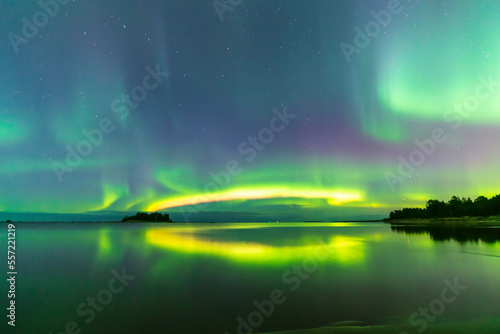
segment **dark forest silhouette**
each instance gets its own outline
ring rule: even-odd
[[[429,235],[433,241],[447,241],[454,240],[460,243],[465,243],[469,242],[474,243],[483,242],[493,244],[500,241],[500,229],[492,228],[483,228],[441,227],[419,226],[407,226],[399,225],[397,226],[391,226],[391,230],[400,233],[404,233],[408,235]]]
[[[165,214],[159,213],[158,212],[147,214],[149,213],[143,212],[137,212],[137,214],[133,216],[127,216],[121,220],[123,221],[121,222],[133,221],[154,222],[172,222],[172,221],[169,216],[169,214]]]
[[[497,195],[489,199],[483,196],[480,196],[473,201],[469,198],[461,198],[454,196],[447,202],[432,199],[428,201],[425,208],[405,208],[401,210],[396,210],[390,213],[390,219],[426,218],[462,217],[471,216],[481,216],[486,217],[500,215],[500,195]]]

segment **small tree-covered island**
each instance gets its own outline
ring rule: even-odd
[[[122,222],[174,222],[170,219],[169,214],[164,214],[157,212],[151,213],[141,212],[137,212],[137,214],[133,216],[127,216],[122,219]]]
[[[419,223],[450,224],[485,225],[496,225],[500,226],[500,194],[490,198],[481,195],[474,200],[454,196],[447,202],[432,199],[427,201],[425,208],[405,208],[391,212],[387,221],[391,223],[401,223],[418,221]]]

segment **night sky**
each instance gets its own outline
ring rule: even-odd
[[[412,1],[406,0],[312,1],[232,1],[226,4],[209,0],[47,1],[46,13],[36,1],[1,1],[0,27],[2,41],[0,49],[0,218],[33,220],[120,217],[126,212],[165,210],[177,220],[204,221],[332,220],[385,217],[395,208],[424,205],[428,198],[491,196],[500,192],[500,111],[500,6],[497,1]]]

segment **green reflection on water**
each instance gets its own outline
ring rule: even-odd
[[[117,297],[120,302],[111,304],[106,315],[96,320],[95,327],[111,328],[120,321],[123,328],[133,328],[137,312],[151,323],[174,325],[196,333],[186,316],[190,311],[214,331],[219,327],[234,334],[237,324],[235,319],[254,310],[251,299],[267,299],[271,290],[278,288],[286,292],[287,303],[277,308],[277,313],[259,330],[264,331],[314,327],[329,324],[335,321],[377,319],[366,326],[332,326],[299,333],[400,333],[399,328],[417,334],[415,328],[408,329],[408,316],[440,294],[443,279],[457,278],[471,287],[446,312],[438,322],[431,324],[426,333],[464,333],[463,328],[469,328],[471,334],[499,323],[497,319],[474,320],[488,316],[495,317],[499,315],[497,282],[500,275],[500,252],[495,231],[459,233],[435,230],[391,230],[389,226],[380,224],[153,224],[132,224],[59,224],[49,231],[42,227],[28,225],[22,232],[23,268],[22,285],[27,293],[19,305],[29,305],[34,296],[41,313],[24,310],[24,314],[32,314],[33,327],[55,330],[74,317],[77,304],[103,288],[109,279],[110,269],[126,267],[137,279],[131,289]],[[317,268],[296,292],[291,290],[292,285],[283,281],[283,274],[293,266],[306,263],[309,258],[318,260]],[[174,303],[167,315],[150,315],[147,311],[151,305],[160,310]],[[470,320],[462,326],[451,324],[449,319]],[[398,322],[399,327],[388,326],[388,317]],[[39,293],[39,286],[50,293]],[[207,310],[205,306],[214,304],[213,310]],[[55,281],[51,273],[58,273]]]
[[[148,244],[167,249],[180,253],[212,255],[221,257],[236,261],[266,264],[284,263],[307,259],[308,258],[321,260],[327,257],[329,260],[345,264],[363,262],[365,254],[365,247],[363,239],[337,235],[323,241],[319,240],[305,244],[278,247],[261,243],[218,241],[208,239],[197,236],[196,231],[192,231],[184,230],[180,233],[176,231],[158,230],[150,230],[146,232],[146,241]],[[304,238],[299,241],[304,242]]]

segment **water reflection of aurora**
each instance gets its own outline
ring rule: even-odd
[[[167,229],[150,230],[146,232],[146,243],[176,252],[189,254],[219,256],[233,261],[265,264],[284,263],[302,260],[309,258],[326,258],[326,260],[344,264],[355,263],[364,261],[365,253],[365,246],[362,239],[338,235],[321,239],[317,238],[305,239],[295,242],[299,244],[292,246],[274,246],[256,242],[222,241],[212,239],[198,233],[199,229],[189,228],[183,229]]]

